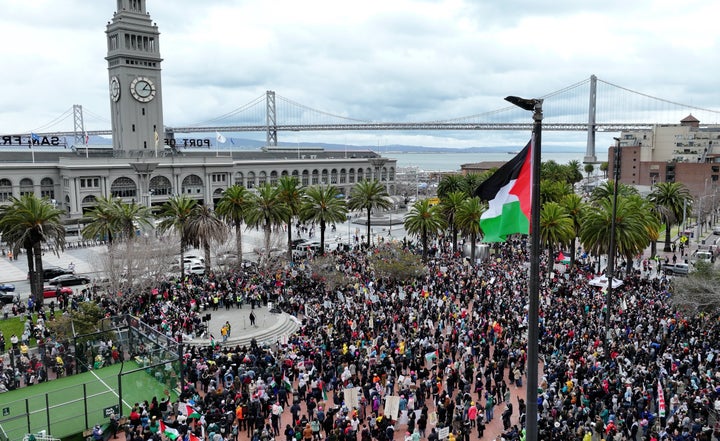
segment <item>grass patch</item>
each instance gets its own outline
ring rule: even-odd
[[[0,319],[0,330],[4,335],[6,343],[6,351],[11,347],[10,339],[13,334],[17,335],[18,339],[21,340],[24,329],[24,324],[26,320],[27,316],[23,314],[15,317],[10,317],[6,319]],[[35,339],[31,337],[29,341],[29,347],[36,347],[37,343]],[[38,315],[33,313],[32,318],[33,323],[35,323]]]

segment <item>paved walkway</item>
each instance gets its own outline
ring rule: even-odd
[[[254,339],[259,343],[273,344],[277,342],[281,342],[300,327],[300,321],[289,314],[270,312],[270,308],[265,305],[252,309],[250,305],[245,304],[239,309],[234,307],[227,309],[222,307],[215,310],[211,308],[201,312],[205,315],[210,315],[210,319],[207,333],[191,341],[192,344],[209,345],[211,340],[210,335],[214,336],[216,341],[224,345],[233,346],[246,346]],[[227,321],[231,324],[231,332],[225,343],[221,337],[221,328]],[[251,325],[250,316],[251,312],[255,317],[255,325]]]

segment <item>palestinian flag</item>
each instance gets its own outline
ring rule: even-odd
[[[480,226],[484,234],[484,242],[498,242],[505,241],[507,236],[513,234],[529,234],[531,210],[531,174],[532,142],[530,142],[519,154],[501,167],[478,187],[474,195],[481,199],[489,202],[489,209],[482,214],[480,221]]]
[[[169,427],[165,425],[164,421],[160,420],[160,430],[168,439],[173,440],[174,440],[180,437],[179,433],[176,429]]]
[[[283,383],[283,387],[288,391],[292,391],[292,385],[288,377],[283,372],[283,377],[282,381]]]
[[[196,419],[200,420],[201,416],[194,407],[190,404],[186,402],[184,403],[180,403],[178,407],[179,412],[185,415],[189,419]]]

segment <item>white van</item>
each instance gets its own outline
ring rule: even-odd
[[[711,261],[713,256],[711,251],[706,250],[698,250],[691,256],[691,260],[692,262],[703,261]]]

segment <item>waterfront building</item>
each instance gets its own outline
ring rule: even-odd
[[[7,203],[11,196],[18,197],[29,192],[49,199],[65,212],[70,225],[95,205],[96,198],[111,196],[148,205],[160,205],[174,194],[185,194],[204,204],[215,204],[226,188],[235,183],[251,189],[266,182],[275,183],[281,176],[295,176],[302,185],[334,185],[346,196],[357,182],[366,179],[376,179],[383,183],[390,194],[395,194],[396,161],[369,150],[332,151],[317,147],[287,148],[271,146],[256,150],[211,150],[209,146],[220,140],[192,139],[190,143],[178,143],[173,132],[164,126],[162,101],[163,93],[161,73],[160,34],[146,7],[146,0],[117,0],[117,9],[106,28],[109,100],[112,125],[112,146],[80,144],[69,144],[58,137],[45,137],[32,134],[18,135],[0,135],[0,156],[4,162],[0,182],[0,204]],[[178,147],[190,144],[191,148]]]
[[[676,124],[655,125],[651,130],[638,130],[622,132],[615,145],[610,147],[608,153],[608,176],[614,176],[614,152],[617,147],[621,148],[620,175],[620,182],[648,189],[657,182],[680,182],[686,185],[696,198],[714,195],[717,189],[720,177],[720,125],[702,125],[694,116],[690,115]]]

